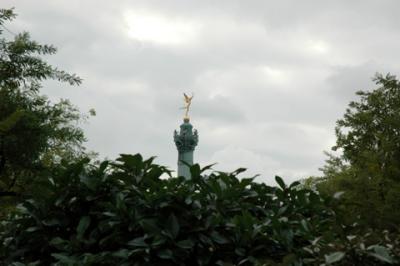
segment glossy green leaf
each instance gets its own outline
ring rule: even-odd
[[[395,261],[386,248],[382,246],[378,245],[373,245],[372,248],[374,252],[370,252],[369,254],[381,261],[386,262],[391,264]]]
[[[341,260],[345,257],[345,253],[343,252],[335,252],[328,255],[325,255],[325,261],[327,265],[332,264]]]

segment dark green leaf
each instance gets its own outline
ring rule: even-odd
[[[52,256],[60,262],[60,263],[68,265],[74,265],[77,261],[75,257],[67,255],[68,254],[60,253],[52,253],[51,256]]]
[[[113,258],[114,257],[126,259],[129,257],[130,253],[130,251],[126,249],[121,249],[117,251],[112,253]]]
[[[275,176],[275,179],[279,186],[283,189],[287,188],[286,187],[286,186],[282,178],[278,176]]]
[[[199,164],[195,164],[191,166],[190,169],[191,174],[192,178],[194,178],[199,177],[201,173],[201,169]]]
[[[188,239],[187,240],[183,240],[178,242],[177,243],[176,245],[181,248],[186,249],[190,249],[194,246],[194,242],[192,240]]]
[[[52,226],[61,225],[61,223],[59,219],[55,218],[50,218],[52,219],[47,219],[41,222],[45,225],[48,226]]]
[[[158,257],[162,258],[163,259],[171,259],[173,258],[173,254],[171,250],[168,249],[165,249],[158,251],[158,254],[157,252]]]
[[[212,240],[217,243],[220,244],[224,244],[229,243],[229,240],[225,237],[220,234],[216,231],[213,231],[210,236],[211,236]]]
[[[171,213],[166,222],[166,228],[171,235],[174,239],[178,236],[179,230],[180,228],[179,223],[176,217],[173,213]]]
[[[77,234],[79,238],[81,238],[89,226],[91,221],[91,218],[89,216],[85,216],[81,218],[79,223],[77,227]]]
[[[149,245],[145,243],[145,238],[143,237],[139,237],[137,238],[136,238],[128,242],[127,244],[131,246],[140,247],[146,247]]]

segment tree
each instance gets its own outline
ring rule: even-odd
[[[327,183],[322,182],[319,186],[324,191],[332,191],[342,190],[346,192],[344,198],[348,202],[349,217],[360,216],[367,225],[377,227],[396,227],[400,222],[400,212],[396,206],[400,206],[400,83],[395,76],[389,74],[383,76],[377,73],[374,80],[378,86],[374,91],[358,91],[359,101],[352,101],[347,109],[343,118],[337,121],[336,133],[337,141],[333,149],[343,153],[339,156],[330,156],[323,170]]]
[[[14,36],[14,40],[4,37],[5,22],[12,21],[16,16],[12,9],[0,9],[0,16],[0,196],[16,196],[28,191],[44,169],[59,162],[63,158],[79,157],[84,151],[82,144],[85,140],[83,132],[80,128],[76,126],[78,122],[86,118],[67,100],[61,100],[57,103],[51,103],[46,96],[40,94],[41,82],[48,79],[53,79],[73,85],[78,85],[82,82],[80,78],[57,69],[44,61],[41,56],[55,54],[56,48],[50,45],[43,45],[31,40],[29,34],[25,32]]]
[[[359,91],[360,102],[351,102],[343,118],[337,122],[336,132],[337,138],[337,143],[334,149],[343,149],[343,158],[352,165],[363,167],[371,168],[371,163],[374,163],[372,170],[378,170],[388,179],[400,180],[400,83],[395,76],[389,74],[385,77],[377,73],[374,80],[380,87],[370,92]]]

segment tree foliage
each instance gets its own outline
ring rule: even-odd
[[[306,265],[334,264],[339,265],[376,265],[393,264],[397,261],[395,255],[399,250],[399,239],[378,237],[372,232],[355,236],[348,234],[355,228],[348,228],[337,220],[341,217],[330,207],[335,199],[323,198],[311,190],[299,188],[298,182],[287,186],[279,176],[275,178],[280,187],[273,187],[254,182],[252,178],[236,178],[243,169],[228,173],[215,172],[207,176],[201,174],[207,167],[201,169],[198,164],[191,167],[192,179],[176,178],[159,178],[164,174],[171,174],[166,168],[153,163],[153,158],[145,160],[138,154],[122,156],[115,161],[104,161],[98,166],[90,165],[87,159],[73,164],[66,164],[52,173],[42,185],[42,191],[47,191],[25,201],[9,219],[3,223],[4,230],[0,235],[2,245],[0,258],[5,264],[20,263],[14,265]]]
[[[348,217],[355,220],[359,215],[367,226],[386,228],[397,228],[400,223],[400,175],[400,83],[395,76],[389,74],[385,76],[377,74],[374,79],[378,88],[371,91],[358,91],[359,100],[351,102],[343,118],[338,120],[336,130],[337,142],[333,149],[342,152],[342,155],[336,157],[331,155],[323,169],[325,182],[319,184],[320,191],[331,194],[337,191],[345,191],[344,200],[347,204]]]
[[[16,35],[11,39],[5,36],[4,28],[0,28],[0,173],[0,196],[16,195],[28,192],[39,172],[48,166],[58,162],[63,157],[71,158],[83,152],[82,144],[84,137],[82,130],[77,126],[77,122],[85,118],[68,100],[62,100],[55,104],[50,102],[45,96],[40,94],[41,82],[48,79],[54,79],[74,85],[80,85],[81,79],[75,75],[71,75],[52,66],[43,60],[42,56],[54,54],[57,50],[53,46],[40,44],[32,40],[27,32]],[[16,17],[12,9],[0,9],[0,27]]]
[[[379,74],[373,79],[379,87],[372,91],[360,91],[356,94],[360,96],[360,100],[351,102],[343,118],[338,120],[336,129],[337,143],[334,149],[341,149],[343,152],[343,159],[350,164],[362,168],[367,168],[374,172],[379,171],[385,178],[400,181],[400,83],[395,76],[389,74],[385,77]]]

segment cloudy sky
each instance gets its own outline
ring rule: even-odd
[[[100,153],[101,157],[113,158],[120,153],[141,153],[145,156],[158,155],[157,162],[168,166],[172,169],[176,168],[177,152],[173,142],[173,130],[178,128],[182,120],[183,92],[195,92],[190,121],[199,132],[200,140],[194,159],[203,165],[216,162],[215,170],[232,171],[239,167],[248,167],[248,174],[262,174],[257,180],[271,184],[275,174],[281,175],[288,181],[320,174],[318,168],[322,166],[325,158],[322,151],[329,150],[335,141],[334,131],[335,121],[342,116],[347,105],[357,90],[375,88],[371,79],[375,72],[398,74],[400,69],[400,20],[398,16],[400,1],[339,0],[331,1],[275,1],[205,0],[199,1],[145,0],[141,1],[57,0],[40,1],[24,0],[2,0],[0,6],[4,8],[14,7],[19,16],[8,28],[14,32],[29,31],[35,40],[56,45],[60,52],[48,59],[52,64],[82,77],[85,81],[80,87],[73,87],[48,81],[43,90],[51,99],[68,98],[84,112],[93,107],[98,113],[84,127],[88,140],[87,147]]]

